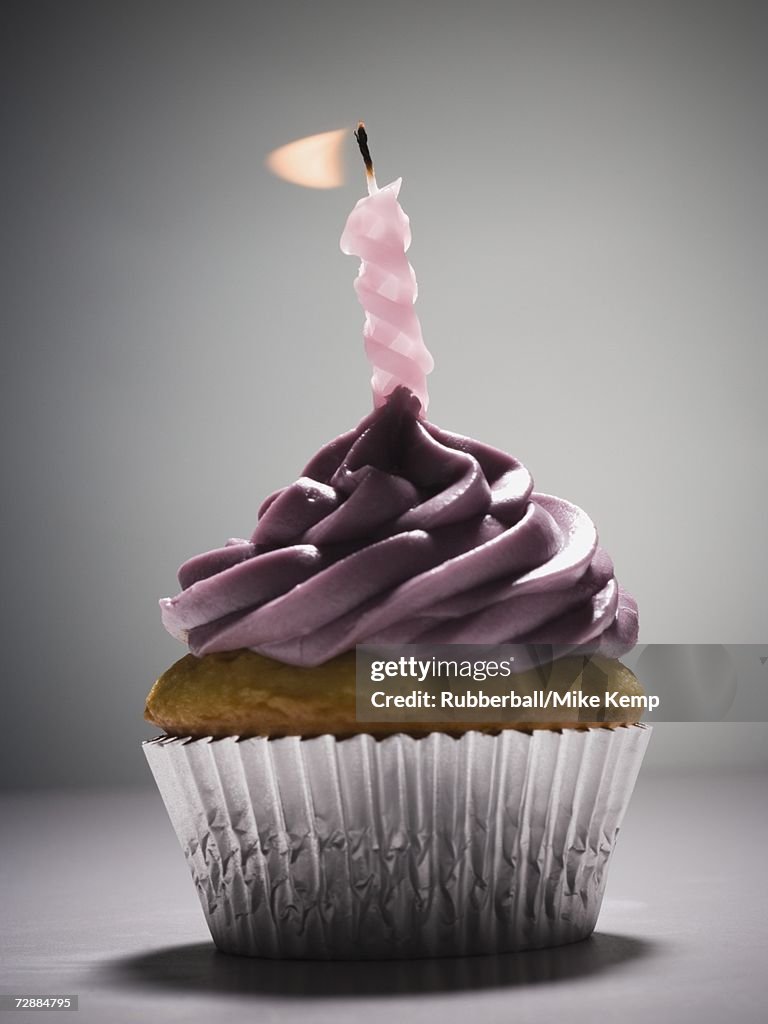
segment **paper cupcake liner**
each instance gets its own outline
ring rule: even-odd
[[[537,948],[577,941],[592,933],[600,908],[609,860],[650,734],[650,728],[638,725],[614,729],[505,731],[493,736],[470,731],[458,739],[437,732],[419,740],[400,734],[378,740],[363,734],[342,741],[334,738],[157,739],[144,743],[145,753],[190,867],[214,942],[224,952],[271,958],[355,959],[461,955]]]

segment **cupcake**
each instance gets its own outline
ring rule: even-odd
[[[585,939],[596,925],[610,857],[650,733],[629,710],[593,722],[576,712],[525,722],[440,720],[403,723],[358,720],[355,697],[355,648],[361,644],[516,644],[557,650],[549,675],[589,689],[603,683],[620,694],[641,694],[636,677],[618,660],[637,640],[637,607],[619,585],[589,516],[564,499],[537,493],[526,467],[505,452],[438,427],[426,419],[424,376],[430,365],[412,309],[416,286],[406,257],[409,224],[397,201],[398,184],[379,190],[374,186],[350,217],[342,244],[364,260],[357,288],[366,310],[366,347],[374,362],[374,411],[356,427],[322,447],[296,482],[264,500],[253,534],[191,559],[179,569],[180,593],[161,602],[163,623],[190,651],[159,678],[148,696],[145,717],[164,731],[143,747],[191,870],[214,942],[224,952],[266,957],[353,959],[475,954],[537,948]],[[536,666],[518,676],[515,686],[533,685]]]

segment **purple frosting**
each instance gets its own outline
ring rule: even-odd
[[[611,558],[600,548],[594,524],[581,509],[562,499],[534,492],[531,476],[521,463],[498,449],[441,429],[419,417],[419,402],[406,388],[399,388],[355,429],[336,438],[318,452],[295,483],[271,495],[262,505],[254,535],[190,559],[179,570],[180,595],[160,601],[164,625],[197,655],[248,648],[290,664],[315,666],[362,643],[537,643],[595,650],[614,658],[630,649],[637,639],[637,606],[616,582]]]

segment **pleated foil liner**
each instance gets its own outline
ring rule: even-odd
[[[178,739],[163,737],[144,743],[144,750],[188,862],[214,942],[224,952],[270,958],[363,959],[446,956],[514,951],[563,944],[586,938],[594,929],[603,895],[608,864],[650,734],[648,726],[636,725],[611,729],[518,732],[511,729],[492,736],[470,731],[458,739],[437,732],[419,740],[400,734],[378,740],[363,734],[344,740],[321,738]]]

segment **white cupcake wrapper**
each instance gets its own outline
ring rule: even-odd
[[[505,731],[493,736],[471,731],[457,739],[438,732],[418,740],[399,733],[379,741],[362,734],[343,741],[329,736],[314,738],[192,740],[163,737],[144,743],[144,750],[192,872],[213,939],[222,951],[261,957],[345,959],[459,955],[520,950],[561,944],[585,938],[594,928],[603,895],[607,866],[650,734],[648,726],[636,725],[617,729]]]

